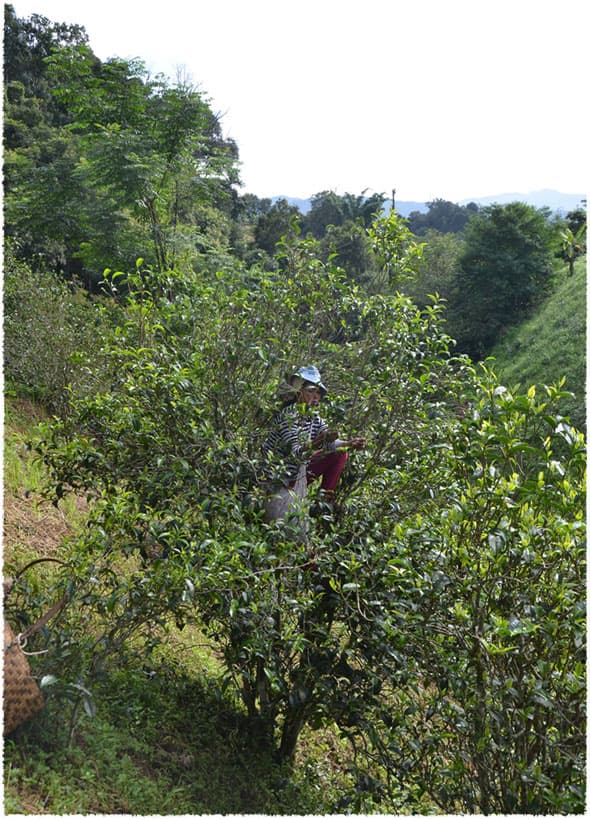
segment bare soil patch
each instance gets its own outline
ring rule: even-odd
[[[61,509],[54,507],[50,502],[44,502],[30,496],[26,497],[24,489],[21,496],[4,492],[4,520],[3,524],[4,560],[10,560],[12,556],[24,552],[44,557],[54,555],[65,538],[72,534],[72,527]]]

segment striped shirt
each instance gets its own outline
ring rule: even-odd
[[[265,472],[268,479],[288,484],[295,480],[300,465],[304,463],[308,464],[311,458],[311,443],[319,434],[328,430],[328,426],[324,419],[315,411],[302,413],[296,403],[286,405],[276,413],[267,439],[261,448],[266,464]],[[334,451],[336,442],[326,445],[326,452]]]

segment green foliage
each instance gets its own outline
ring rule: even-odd
[[[312,197],[310,210],[303,219],[302,229],[306,232],[310,232],[316,239],[322,239],[326,234],[329,228],[340,227],[348,223],[360,223],[365,229],[370,227],[374,219],[378,217],[381,213],[385,198],[384,194],[374,194],[366,196],[366,190],[357,196],[347,192],[341,196],[332,191],[324,191],[316,194]]]
[[[559,236],[561,248],[562,256],[567,261],[568,265],[569,275],[572,276],[574,272],[574,266],[575,260],[586,252],[586,246],[585,242],[586,232],[586,223],[584,222],[574,234],[570,227],[566,227],[559,232]]]
[[[257,220],[254,233],[256,246],[273,258],[277,252],[277,246],[283,237],[293,237],[298,231],[299,210],[294,206],[289,205],[286,199],[279,199],[268,208],[264,209]]]
[[[407,226],[406,221],[401,218],[392,210],[387,217],[376,220],[368,232],[372,250],[376,258],[378,272],[376,278],[377,283],[392,288],[399,288],[403,282],[413,279],[419,269],[424,245],[416,243],[415,238]]]
[[[548,388],[519,396],[498,385],[492,373],[485,370],[477,398],[453,428],[447,446],[446,487],[439,500],[436,516],[406,518],[396,530],[392,544],[398,576],[398,608],[403,612],[406,647],[404,670],[409,680],[421,678],[419,689],[410,684],[393,696],[399,706],[384,716],[393,775],[426,788],[443,810],[491,813],[565,813],[581,811],[584,801],[585,617],[584,520],[585,454],[583,437],[558,415],[559,388]]]
[[[465,244],[455,285],[456,289],[450,311],[459,349],[474,358],[484,358],[506,329],[526,317],[534,305],[539,303],[549,290],[554,279],[553,248],[556,233],[549,221],[547,212],[519,202],[504,205],[491,205],[470,219],[465,232]]]
[[[172,87],[163,77],[150,78],[141,62],[114,59],[100,63],[78,30],[68,33],[37,16],[26,22],[13,19],[7,30],[9,52],[18,65],[23,44],[34,39],[43,44],[38,54],[30,42],[30,60],[37,82],[22,82],[11,62],[6,90],[5,161],[6,234],[15,239],[21,258],[81,277],[92,288],[96,287],[106,264],[129,267],[139,253],[161,270],[180,263],[197,265],[202,254],[214,247],[223,251],[229,245],[232,184],[238,181],[236,169],[237,146],[222,137],[220,124],[203,95],[182,80]]]
[[[472,216],[477,213],[479,209],[476,203],[471,202],[466,207],[441,199],[436,199],[427,203],[428,210],[425,214],[418,211],[411,212],[408,218],[408,227],[416,236],[422,236],[431,231],[436,231],[441,234],[462,233],[465,229],[467,223]]]
[[[548,387],[545,398],[508,392],[489,371],[478,379],[466,361],[451,359],[437,302],[421,311],[405,296],[365,296],[317,257],[317,244],[309,240],[282,243],[281,274],[227,267],[212,280],[145,271],[110,276],[113,292],[123,280],[128,323],[116,330],[104,349],[111,362],[109,389],[75,400],[71,417],[47,427],[36,447],[52,473],[52,494],[57,498],[73,488],[95,499],[88,530],[71,551],[68,568],[72,613],[54,655],[74,681],[106,670],[129,653],[152,651],[173,618],[179,626],[196,620],[218,647],[228,688],[241,698],[253,740],[285,760],[293,760],[301,730],[335,724],[350,743],[358,784],[373,805],[384,797],[409,810],[434,801],[443,811],[518,811],[579,808],[582,798],[583,618],[583,438],[559,416],[560,390]],[[314,361],[324,370],[330,393],[326,412],[345,435],[366,434],[370,446],[350,459],[335,512],[323,509],[313,490],[309,542],[262,520],[259,451],[277,379],[300,361]],[[397,269],[399,249],[416,258],[404,227],[391,217],[372,230],[391,269]]]
[[[5,284],[6,375],[60,412],[61,417],[43,425],[33,446],[51,475],[47,493],[56,503],[73,492],[86,496],[91,509],[87,528],[62,546],[67,566],[21,588],[10,613],[23,625],[62,593],[69,599],[57,629],[40,633],[37,670],[50,697],[44,727],[69,742],[102,695],[125,721],[131,736],[143,728],[157,750],[162,723],[178,732],[182,701],[193,705],[204,688],[154,662],[165,636],[195,625],[213,645],[222,678],[214,693],[232,717],[211,727],[207,740],[217,747],[220,735],[241,738],[230,749],[237,759],[280,760],[288,780],[304,732],[335,728],[350,747],[347,773],[355,794],[319,806],[333,809],[506,813],[582,812],[584,803],[584,440],[562,409],[568,406],[560,370],[547,387],[506,388],[489,369],[452,355],[438,295],[449,296],[451,327],[462,349],[481,358],[496,340],[545,296],[552,282],[556,232],[546,213],[519,203],[487,208],[470,217],[459,262],[457,239],[430,234],[422,245],[395,212],[370,224],[384,198],[318,193],[307,221],[284,201],[235,201],[235,146],[224,138],[206,100],[191,87],[147,78],[141,62],[97,61],[80,30],[54,27],[42,18],[19,22],[7,7],[6,223],[20,255],[34,261],[34,274],[8,248]],[[280,377],[303,362],[319,365],[330,388],[324,412],[344,436],[366,435],[368,450],[350,457],[333,510],[311,488],[307,542],[289,527],[265,524],[261,510],[265,491],[259,454]],[[206,810],[207,769],[193,789],[176,767],[160,788],[138,780],[132,742],[113,793],[96,795],[99,806],[141,812],[150,800]],[[293,808],[261,774],[254,789],[214,806],[221,810]],[[89,285],[105,276],[111,309],[95,307],[44,269],[48,264],[71,274],[82,269]],[[438,199],[430,209],[447,229],[465,216]],[[87,738],[93,749],[108,749],[111,726],[95,723]],[[250,268],[227,256],[230,241],[240,244],[243,259],[259,252],[261,264]],[[74,755],[71,762],[87,785],[96,774]],[[571,223],[561,241],[573,265],[574,237]],[[322,802],[303,789],[296,807],[314,808]],[[146,668],[158,669],[153,690],[137,681]],[[113,775],[111,756],[97,762],[107,779]],[[47,775],[24,764],[20,777]],[[199,745],[190,729],[182,749]],[[301,228],[322,240],[299,238]]]
[[[19,256],[40,267],[47,265],[55,270],[75,269],[72,265],[72,247],[81,240],[77,215],[80,202],[79,191],[74,192],[72,177],[76,162],[77,147],[75,138],[62,127],[54,124],[48,99],[26,96],[23,82],[15,79],[6,86],[4,130],[5,147],[4,162],[5,222],[6,236],[16,238]]]
[[[372,251],[371,240],[366,231],[383,210],[384,194],[366,195],[366,190],[357,196],[347,192],[342,197],[331,191],[325,191],[312,197],[311,210],[301,219],[301,228],[304,233],[309,233],[320,240],[321,254],[324,260],[335,258],[350,280],[371,289],[375,286],[378,265]]]
[[[103,334],[109,321],[107,313],[91,303],[82,289],[69,285],[56,275],[45,272],[34,272],[26,265],[15,259],[10,245],[7,245],[4,263],[4,373],[8,383],[20,392],[41,402],[52,411],[64,412],[68,403],[67,392],[71,386],[81,388],[91,375],[83,370],[82,360],[85,354],[96,349],[97,341]],[[99,378],[100,358],[93,354],[95,374],[90,379]]]
[[[5,56],[4,181],[5,235],[15,238],[19,257],[35,267],[45,267],[74,274],[82,272],[73,255],[83,238],[79,223],[79,213],[83,197],[73,178],[78,154],[77,139],[66,129],[72,118],[52,96],[52,83],[47,73],[46,60],[61,49],[72,47],[86,48],[87,38],[83,28],[53,23],[37,14],[26,20],[17,20],[12,6],[5,6]]]
[[[200,630],[188,626],[181,631],[171,626],[170,642],[147,658],[143,652],[119,656],[111,671],[90,679],[94,716],[88,716],[79,682],[67,682],[72,660],[58,641],[62,663],[49,663],[45,653],[29,656],[35,674],[46,677],[49,666],[53,665],[53,683],[45,687],[46,709],[4,741],[4,809],[6,813],[36,812],[105,814],[117,809],[126,813],[154,815],[165,809],[172,813],[251,812],[287,815],[300,813],[324,815],[334,812],[340,805],[363,799],[363,791],[355,795],[347,763],[346,745],[330,731],[306,733],[296,771],[285,770],[253,742],[249,724],[229,692],[221,688],[220,663]],[[71,519],[64,503],[55,511],[22,496],[24,486],[37,491],[42,478],[42,465],[34,462],[23,446],[44,414],[35,404],[9,399],[6,403],[5,458],[22,460],[19,470],[5,470],[5,499],[4,570],[7,577],[39,555],[35,550],[42,542],[42,552],[58,544],[51,527],[63,532],[64,513]],[[61,575],[50,562],[28,570],[5,602],[5,613],[13,624],[26,624],[44,613],[55,598],[49,589],[61,585]],[[28,651],[55,650],[57,635],[47,636],[67,625],[57,617],[29,640]],[[16,520],[22,525],[23,539],[15,538],[11,527],[13,503],[20,503]],[[35,524],[38,534],[32,540]]]
[[[36,14],[25,20],[16,18],[14,7],[7,3],[4,7],[4,39],[3,43],[4,79],[7,84],[17,81],[24,85],[28,96],[36,98],[46,98],[48,89],[45,68],[45,59],[61,47],[72,45],[83,45],[87,43],[87,36],[83,26],[60,23],[53,23],[43,16]],[[59,116],[59,112],[54,110],[53,114]]]
[[[120,652],[129,632],[141,627],[148,642],[172,611],[180,623],[195,607],[224,648],[228,672],[241,687],[250,716],[261,721],[265,738],[273,737],[279,715],[283,720],[279,749],[284,756],[292,756],[300,729],[311,719],[330,719],[333,696],[342,708],[341,693],[326,694],[346,644],[345,633],[324,622],[321,578],[306,569],[310,555],[279,531],[268,530],[260,515],[259,449],[273,389],[282,372],[299,360],[328,360],[334,391],[333,415],[351,430],[371,435],[373,452],[357,479],[350,475],[348,496],[357,496],[350,513],[372,489],[369,475],[381,486],[404,454],[409,461],[423,451],[419,434],[455,377],[447,357],[447,338],[436,331],[438,311],[431,309],[422,314],[402,296],[365,301],[315,257],[313,242],[284,246],[281,275],[226,270],[215,281],[194,286],[176,274],[136,273],[126,278],[128,324],[116,332],[104,354],[111,357],[110,389],[76,401],[72,417],[48,428],[39,448],[53,473],[53,492],[58,498],[71,488],[98,497],[87,537],[71,558],[78,584],[77,597],[104,619],[105,635],[91,638],[94,665],[114,651]],[[344,624],[355,610],[356,584],[346,576],[349,550],[364,548],[352,514],[339,532],[324,532],[321,520],[316,535],[318,551],[326,551],[325,581],[332,577]],[[414,504],[417,477],[408,466],[403,494],[381,512],[396,515],[401,504]],[[135,562],[155,551],[165,559],[128,575],[114,571],[113,561]],[[353,618],[345,627],[350,630],[347,665],[363,654],[363,640],[354,630],[361,625]],[[78,618],[78,645],[88,641],[88,630]],[[292,600],[290,611],[276,620],[284,599]],[[322,659],[317,668],[310,658],[319,651]],[[374,671],[369,669],[366,685],[371,688]]]
[[[567,213],[566,218],[566,226],[575,234],[579,234],[585,238],[587,223],[586,200],[582,200],[581,205],[574,210]]]
[[[350,281],[358,283],[370,288],[375,269],[375,261],[371,251],[370,243],[366,230],[359,221],[355,222],[348,221],[339,226],[329,226],[320,242],[320,250],[323,259],[327,260],[332,258],[342,267]]]
[[[205,99],[190,85],[180,83],[170,88],[163,78],[148,81],[143,64],[112,60],[106,63],[97,72],[92,54],[80,49],[64,49],[49,62],[49,70],[58,90],[54,92],[75,118],[76,128],[82,135],[84,162],[79,165],[78,175],[85,187],[107,197],[113,211],[123,206],[137,225],[145,225],[145,234],[139,247],[145,247],[147,235],[151,237],[149,258],[162,270],[175,265],[193,244],[208,234],[199,230],[199,206],[217,201],[220,206],[222,195],[228,196],[228,186],[237,179],[233,167],[236,146],[222,140],[220,126]],[[179,229],[179,224],[191,229],[189,242]],[[96,239],[91,245],[93,253],[101,248]]]
[[[311,200],[311,207],[310,211],[305,218],[305,226],[306,230],[310,231],[315,238],[323,238],[329,225],[335,226],[340,225],[344,222],[342,211],[342,206],[340,197],[334,191],[324,191],[314,195]]]
[[[455,289],[455,282],[458,271],[459,259],[463,249],[463,240],[454,233],[440,233],[434,230],[428,230],[423,236],[423,250],[417,275],[404,284],[403,291],[413,299],[419,306],[424,307],[429,303],[431,294],[436,294],[447,303],[454,297]],[[448,325],[448,314],[446,314],[448,335],[454,336],[453,327]]]
[[[236,203],[236,217],[239,222],[246,223],[254,223],[260,216],[269,212],[272,206],[272,198],[261,198],[249,193],[245,193],[237,198]]]

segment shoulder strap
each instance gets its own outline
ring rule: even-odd
[[[62,609],[67,601],[67,595],[65,595],[55,604],[35,623],[16,636],[14,642],[21,644],[23,642],[39,630]],[[65,566],[64,561],[56,558],[48,557],[43,557],[35,559],[27,564],[16,573],[14,580],[18,579],[26,571],[33,566],[43,562],[55,562]]]
[[[49,557],[41,557],[35,559],[31,561],[19,570],[15,576],[14,580],[18,578],[23,574],[30,568],[33,566],[43,562],[55,562],[65,566],[64,561],[57,558]]]
[[[35,623],[30,626],[22,632],[19,633],[15,639],[15,641],[20,642],[24,641],[38,631],[61,610],[67,601],[67,596],[64,596],[53,606]]]

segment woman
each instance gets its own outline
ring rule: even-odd
[[[361,436],[341,441],[320,415],[317,407],[327,391],[316,366],[303,366],[289,378],[282,390],[283,406],[275,415],[272,428],[263,447],[263,455],[266,461],[266,475],[276,491],[267,507],[267,519],[281,518],[295,499],[305,497],[306,486],[320,478],[325,501],[333,501],[334,492],[348,458],[348,450],[364,448],[367,440]]]

